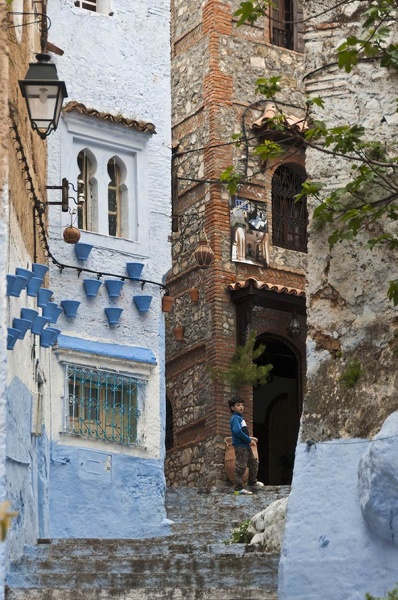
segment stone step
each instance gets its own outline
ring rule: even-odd
[[[74,544],[55,543],[35,546],[26,546],[23,557],[11,562],[10,572],[17,571],[23,569],[27,571],[32,567],[36,569],[41,562],[70,561],[77,559],[98,559],[111,557],[115,560],[132,559],[136,557],[153,556],[162,557],[170,555],[186,555],[211,553],[217,555],[230,555],[239,556],[243,554],[257,551],[254,547],[246,546],[242,544],[234,544],[216,543],[206,544],[195,541],[190,544],[177,542],[171,539],[154,543],[144,542],[137,540],[116,541],[82,540],[74,540]]]
[[[173,522],[165,527],[165,535],[161,537],[131,540],[70,539],[42,540],[36,546],[27,546],[21,559],[12,563],[7,577],[6,600],[13,600],[105,600],[241,600],[276,600],[279,556],[258,552],[252,547],[241,544],[225,544],[234,529],[276,500],[289,494],[290,488],[285,486],[261,490],[252,496],[235,496],[230,489],[209,489],[179,488],[168,490],[166,496],[167,517]]]
[[[209,588],[202,589],[185,587],[182,588],[176,587],[156,589],[126,589],[122,591],[101,589],[87,590],[63,590],[55,589],[53,586],[48,588],[24,590],[6,589],[6,600],[277,600],[276,592],[271,592],[267,590],[254,587],[245,587],[243,591],[238,589],[223,589],[219,588],[215,589]]]
[[[45,568],[43,564],[38,565],[37,571],[27,572],[13,572],[8,574],[6,583],[10,588],[39,589],[53,587],[57,589],[118,589],[116,590],[143,588],[148,589],[160,589],[164,587],[177,587],[238,589],[255,586],[272,592],[276,591],[279,556],[256,553],[242,554],[237,562],[235,555],[219,556],[207,553],[187,558],[185,555],[174,555],[164,559],[145,557],[139,559],[118,561],[118,565],[107,560],[84,559],[52,563]]]

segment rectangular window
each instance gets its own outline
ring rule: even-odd
[[[67,365],[68,405],[65,432],[72,434],[94,439],[115,442],[126,445],[138,443],[138,425],[141,406],[145,390],[145,381],[136,378],[91,368],[72,365]]]
[[[303,52],[303,19],[302,0],[273,0],[271,10],[271,43],[277,46],[296,51]]]
[[[95,0],[75,0],[75,5],[76,7],[88,10],[95,12],[97,11],[97,1]]]

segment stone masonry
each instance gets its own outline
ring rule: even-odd
[[[250,126],[261,115],[264,107],[255,95],[254,85],[257,78],[279,75],[288,91],[281,101],[297,105],[303,98],[301,84],[302,54],[270,44],[269,21],[263,18],[256,25],[237,28],[234,13],[240,3],[218,0],[196,1],[172,0],[172,95],[173,99],[174,195],[173,203],[174,229],[172,236],[173,267],[168,279],[168,292],[175,298],[174,307],[167,319],[167,393],[173,420],[173,446],[167,451],[166,476],[169,485],[205,485],[225,481],[224,466],[225,436],[229,436],[229,412],[226,403],[231,391],[224,385],[211,379],[208,366],[226,368],[237,343],[237,309],[227,289],[228,284],[254,277],[267,282],[303,289],[307,254],[270,246],[270,263],[267,267],[231,261],[230,197],[226,187],[217,183],[221,173],[231,164],[246,172],[251,182],[239,189],[239,194],[250,200],[266,202],[268,217],[271,216],[271,181],[273,172],[280,162],[276,161],[266,166],[245,156],[245,148],[231,145],[231,136],[244,127],[252,149],[257,143]],[[257,307],[252,316],[256,332],[270,334],[286,340],[286,312]],[[193,253],[199,241],[205,235],[215,255],[214,263],[207,269],[198,269]],[[253,426],[252,389],[245,392],[247,422]],[[301,358],[301,386],[305,359],[305,347],[302,339],[293,342],[294,349]],[[184,341],[175,341],[173,331],[176,326],[184,326]],[[187,293],[191,287],[199,287],[199,302],[192,302]],[[303,156],[297,152],[283,159],[303,165]],[[272,235],[272,222],[269,217],[270,239]]]

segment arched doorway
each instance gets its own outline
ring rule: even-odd
[[[299,428],[301,405],[299,359],[287,341],[271,336],[263,335],[258,337],[258,342],[266,345],[266,347],[260,359],[261,364],[273,364],[269,383],[253,390],[253,435],[258,438],[259,466],[258,479],[268,485],[289,485],[292,479],[295,451]]]

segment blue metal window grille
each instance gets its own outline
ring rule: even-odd
[[[145,391],[145,381],[136,378],[96,369],[71,365],[67,365],[68,407],[65,432],[72,434],[94,439],[115,442],[125,445],[135,444],[139,442],[138,435],[138,423],[141,412],[140,408]]]

